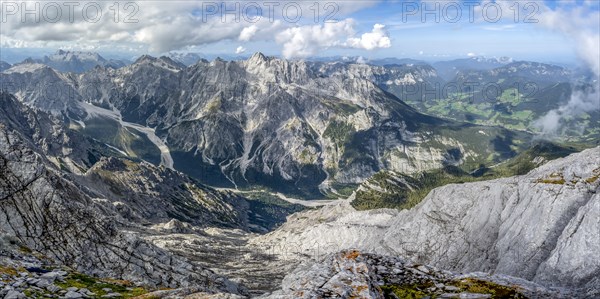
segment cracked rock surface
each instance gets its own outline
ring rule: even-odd
[[[14,237],[27,248],[41,253],[63,265],[69,266],[78,271],[97,276],[124,279],[145,285],[176,287],[193,285],[200,286],[208,291],[221,289],[237,293],[237,284],[218,277],[212,271],[192,265],[184,258],[176,256],[140,238],[141,226],[128,221],[103,203],[93,200],[69,174],[58,169],[35,147],[35,140],[15,129],[14,123],[3,122],[0,127],[0,234]],[[12,101],[4,97],[2,101]]]
[[[435,189],[417,206],[410,210],[398,211],[385,209],[360,212],[353,209],[348,201],[314,210],[294,214],[280,229],[250,241],[256,246],[273,250],[283,256],[294,256],[298,259],[310,258],[318,260],[321,255],[349,248],[356,248],[368,252],[404,257],[419,263],[428,264],[447,270],[469,273],[478,271],[517,277],[550,287],[576,289],[583,296],[598,296],[600,289],[600,250],[599,225],[600,196],[598,192],[600,183],[600,148],[594,148],[550,162],[523,176],[473,183],[449,185]]]
[[[482,273],[473,273],[465,275],[460,275],[447,271],[440,270],[434,267],[418,264],[398,258],[373,254],[363,253],[357,250],[347,250],[328,255],[321,263],[305,263],[284,278],[281,289],[263,298],[371,298],[375,299],[390,298],[424,298],[428,296],[438,298],[493,298],[539,298],[553,298],[572,295],[549,290],[539,285],[510,277],[499,277],[486,275]]]

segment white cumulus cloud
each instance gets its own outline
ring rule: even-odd
[[[123,2],[103,1],[90,3],[78,1],[66,3],[61,2],[17,1],[6,3],[14,13],[3,14],[3,20],[0,30],[1,42],[3,46],[18,47],[51,47],[66,48],[72,45],[80,47],[97,47],[138,49],[143,53],[155,54],[226,41],[273,41],[278,33],[296,25],[285,20],[284,13],[288,12],[282,2],[272,6],[259,2],[255,3],[262,11],[261,17],[246,15],[252,13],[243,10],[243,3],[238,10],[238,21],[235,15],[224,12],[223,6],[216,4],[217,11],[208,14],[206,7],[213,6],[218,2],[204,1],[181,1],[173,0],[166,5],[159,1],[133,1]],[[300,23],[311,22],[316,17],[323,23],[325,16],[333,16],[329,20],[338,19],[362,9],[376,5],[381,0],[342,0],[332,2],[328,0],[317,0],[308,2],[299,2],[290,6],[298,7],[302,13]],[[51,7],[50,14],[58,7],[61,13],[51,21],[41,18],[36,21],[34,15],[22,16],[22,4],[29,10],[47,11],[44,8]],[[319,15],[313,14],[316,2],[321,8]],[[70,14],[70,7],[74,7],[74,13]],[[232,2],[227,9],[235,8]],[[269,8],[274,7],[272,17]],[[87,20],[83,12],[87,12]],[[85,7],[92,8],[84,11]]]
[[[391,45],[391,41],[384,29],[385,25],[376,24],[371,32],[362,34],[360,37],[356,37],[355,22],[353,19],[346,19],[341,21],[326,23],[322,25],[304,26],[300,26],[289,28],[279,33],[276,37],[276,42],[283,45],[282,54],[285,58],[306,57],[316,54],[320,51],[334,47],[350,48],[370,50],[381,48],[389,48]]]
[[[362,49],[371,50],[379,48],[387,48],[391,47],[391,41],[384,29],[386,25],[379,24],[375,24],[375,25],[371,33],[365,33],[359,38],[352,38],[348,39],[348,42],[351,47],[356,48]]]
[[[242,41],[248,41],[252,39],[256,34],[258,31],[258,26],[254,25],[251,25],[251,26],[243,28],[239,36],[239,40]]]
[[[236,49],[235,53],[237,54],[241,54],[246,52],[247,49],[242,46],[238,46]]]

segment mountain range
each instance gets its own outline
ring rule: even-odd
[[[478,56],[467,58],[436,62],[432,64],[438,71],[441,77],[448,81],[454,79],[460,72],[467,71],[485,71],[494,69],[505,65],[514,62],[512,58],[508,57],[493,58],[477,57]]]
[[[101,61],[100,56],[61,52],[58,57],[6,65],[0,76],[0,296],[8,298],[40,297],[243,298],[352,298],[593,298],[599,296],[600,242],[598,238],[600,149],[589,142],[561,145],[539,140],[533,132],[512,127],[507,123],[484,123],[450,114],[428,112],[440,98],[423,101],[405,88],[430,87],[448,83],[433,66],[412,61],[386,61],[371,64],[348,61],[289,61],[256,53],[246,60],[196,60],[143,56],[127,66],[87,64],[82,61]],[[530,80],[542,87],[551,104],[537,105],[528,99],[518,102],[503,98],[512,108],[535,107],[537,115],[552,109],[573,92],[572,72],[561,67],[530,62],[473,60],[488,65],[479,69],[459,69],[454,76],[458,82],[491,80],[502,86]],[[49,61],[70,67],[71,71],[61,71]],[[562,89],[561,101],[549,96]],[[477,96],[471,108],[483,104]]]
[[[516,154],[517,149],[526,147],[531,135],[495,127],[485,127],[450,121],[421,114],[369,80],[373,77],[380,80],[412,84],[424,76],[436,74],[434,70],[415,70],[402,66],[389,68],[353,64],[292,62],[265,56],[259,53],[244,61],[200,61],[189,68],[166,57],[156,58],[144,55],[131,65],[117,69],[101,67],[82,74],[61,73],[40,64],[21,64],[4,71],[1,78],[17,97],[30,105],[62,116],[84,134],[118,149],[127,156],[173,167],[212,185],[226,187],[244,187],[258,185],[307,196],[336,192],[334,185],[357,184],[381,170],[389,169],[409,174],[439,168],[446,164],[462,164],[497,163]]]
[[[46,65],[61,72],[69,72],[80,73],[88,71],[97,66],[109,67],[114,68],[119,68],[125,66],[127,62],[120,60],[116,60],[112,59],[108,60],[96,53],[92,52],[68,51],[60,50],[53,54],[45,56],[40,59],[29,58],[21,63],[38,63]]]

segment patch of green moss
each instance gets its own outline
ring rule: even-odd
[[[445,283],[446,285],[450,285],[459,288],[458,293],[465,292],[470,293],[491,295],[491,299],[523,299],[527,298],[520,291],[518,287],[502,285],[487,281],[471,278],[459,280]],[[432,299],[439,297],[441,291],[437,290],[432,292],[430,288],[434,286],[433,282],[429,281],[417,284],[405,285],[387,285],[381,286],[385,298],[418,299],[428,297]]]
[[[476,279],[471,278],[467,278],[453,283],[451,284],[461,289],[461,291],[466,292],[484,294],[491,294],[493,299],[498,299],[502,298],[511,299],[521,299],[528,298],[519,292],[517,287],[506,286],[487,281]]]
[[[300,161],[305,164],[309,164],[314,163],[317,157],[316,155],[312,154],[310,150],[308,148],[304,148],[306,149],[303,149],[299,156]]]
[[[592,183],[596,182],[600,177],[600,175],[596,175],[596,176],[591,177],[587,179],[586,178],[586,182],[591,184]]]
[[[124,127],[114,120],[108,118],[100,117],[91,119],[86,121],[86,126],[82,131],[83,134],[91,137],[102,143],[105,143],[123,150],[132,158],[145,160],[157,165],[161,162],[160,151],[148,138],[144,133],[131,128]]]
[[[86,288],[98,296],[99,297],[108,293],[102,289],[110,289],[114,292],[122,294],[122,298],[130,298],[142,295],[147,293],[151,290],[141,287],[133,287],[132,283],[128,281],[95,278],[81,273],[71,273],[66,277],[64,281],[54,283],[58,286],[64,289],[69,287]]]
[[[337,199],[341,196],[346,198],[352,194],[358,187],[360,185],[356,184],[344,184],[332,183],[331,186],[335,191],[335,195],[334,193],[329,193],[328,192],[327,197],[331,199]]]
[[[411,186],[411,188],[400,184],[393,184],[389,173],[384,173],[376,174],[370,181],[375,183],[385,192],[380,192],[376,190],[361,190],[356,193],[356,197],[352,204],[357,210],[365,210],[379,208],[388,208],[409,209],[415,206],[422,201],[429,192],[435,188],[449,184],[456,184],[479,181],[489,179],[496,178],[495,175],[488,174],[478,177],[468,173],[457,167],[448,166],[442,169],[424,172],[413,177],[404,176],[404,178]]]
[[[537,183],[550,184],[563,185],[567,182],[563,178],[553,179],[555,178],[551,178],[547,179],[541,179],[537,181]]]
[[[20,250],[21,252],[30,254],[34,252],[29,248],[25,246],[20,246],[19,248],[19,252]]]
[[[249,216],[249,223],[261,226],[271,230],[276,228],[286,221],[288,215],[305,210],[304,206],[287,202],[268,192],[255,191],[255,192],[244,193],[244,195],[248,201],[250,211]]]
[[[410,299],[420,299],[430,295],[426,290],[430,285],[405,285],[401,286],[395,285],[385,285],[380,287],[384,294],[384,298],[394,298],[393,296],[394,294],[397,298]]]
[[[25,290],[24,289],[23,293],[26,297],[27,298],[48,298],[48,297],[45,291],[36,290],[29,288]]]
[[[216,99],[215,99],[208,104],[206,108],[210,114],[216,113],[221,109],[222,105],[221,99],[220,97]]]
[[[355,104],[342,102],[340,100],[339,102],[335,101],[323,101],[323,104],[327,107],[331,109],[336,113],[345,116],[351,115],[361,110],[361,108]]]
[[[18,270],[12,267],[10,267],[0,266],[0,274],[5,274],[9,275],[14,276],[18,275]]]

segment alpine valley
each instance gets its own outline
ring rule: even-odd
[[[586,72],[543,63],[479,57],[434,63],[405,59],[362,60],[353,59],[286,60],[257,53],[245,59],[208,61],[195,54],[172,53],[162,57],[142,56],[131,62],[107,59],[95,53],[62,51],[12,64],[0,63],[0,298],[550,298],[600,298],[600,107],[563,121],[561,129],[550,137],[536,126],[541,117],[565,105],[574,94],[593,93],[594,81]],[[492,97],[484,86],[491,81],[498,90]],[[447,93],[446,86],[460,87]]]

